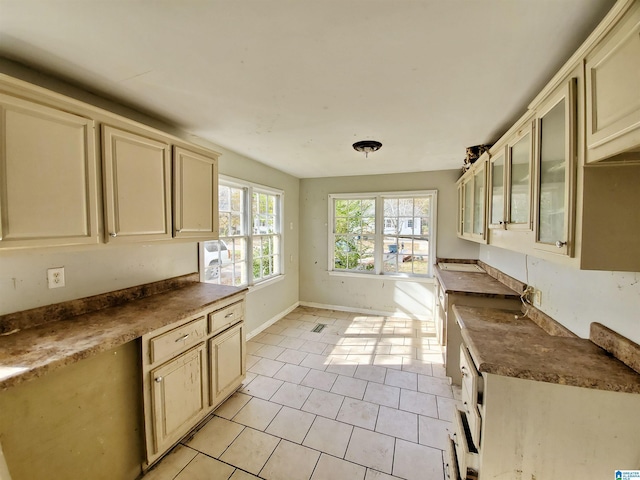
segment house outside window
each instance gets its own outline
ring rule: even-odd
[[[329,196],[329,213],[331,228],[329,234],[329,270],[333,272],[344,272],[366,274],[391,275],[411,277],[431,277],[435,253],[435,233],[437,202],[437,191],[428,191],[378,193],[360,194],[334,194]]]
[[[200,265],[202,282],[239,286],[254,285],[282,274],[282,242],[281,235],[282,201],[283,193],[263,186],[221,176],[219,180],[218,206],[219,210],[219,240],[200,243]]]

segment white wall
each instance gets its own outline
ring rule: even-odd
[[[191,273],[198,271],[197,244],[193,242],[167,242],[113,246],[102,244],[92,246],[0,251],[0,315],[59,302],[75,299]],[[140,122],[222,153],[219,165],[220,173],[281,189],[285,192],[284,219],[287,226],[293,221],[294,229],[284,231],[285,279],[249,292],[247,296],[247,331],[250,332],[298,303],[298,231],[299,179],[187,134],[155,118],[109,100],[98,97],[82,89],[0,58],[0,72],[38,85]],[[46,279],[46,269],[64,265],[67,287],[48,290]]]
[[[222,148],[216,146],[216,150],[222,153],[218,173],[279,189],[284,191],[283,246],[283,267],[284,277],[280,280],[267,286],[251,289],[247,296],[246,314],[247,332],[252,333],[264,323],[279,317],[298,302],[298,295],[299,275],[298,270],[299,190],[300,180],[294,177]]]
[[[356,176],[310,179],[302,179],[300,186],[300,301],[309,304],[346,307],[350,309],[424,316],[431,316],[433,305],[433,282],[398,280],[385,276],[372,277],[332,275],[328,273],[328,195],[332,193],[352,193],[434,189],[438,191],[437,234],[437,256],[452,258],[477,258],[479,250],[478,245],[458,239],[455,232],[456,206],[456,181],[460,174],[459,170],[387,175]]]
[[[582,338],[589,338],[590,322],[599,322],[635,342],[640,344],[640,273],[596,271],[583,271],[546,261],[530,256],[490,246],[482,245],[480,249],[480,259],[509,275],[542,291],[542,301],[540,309]]]

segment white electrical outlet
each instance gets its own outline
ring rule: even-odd
[[[64,267],[58,267],[56,268],[51,268],[47,270],[48,288],[50,289],[64,287],[65,285],[65,278]]]
[[[542,293],[541,290],[536,289],[534,292],[534,296],[533,301],[535,306],[541,306]]]

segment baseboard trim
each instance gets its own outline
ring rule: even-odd
[[[359,313],[380,316],[387,316],[399,318],[405,318],[415,320],[428,321],[433,320],[433,315],[426,315],[408,314],[405,312],[400,311],[392,312],[369,309],[355,308],[343,306],[323,304],[312,302],[298,302],[300,306],[348,312],[351,313]]]
[[[246,335],[246,340],[249,340],[259,334],[263,331],[294,310],[300,305],[300,302],[296,302],[291,306],[283,311],[279,313]]]

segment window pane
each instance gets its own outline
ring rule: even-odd
[[[530,134],[527,134],[511,148],[511,181],[510,222],[517,224],[526,224],[529,220],[529,204],[530,160]]]

